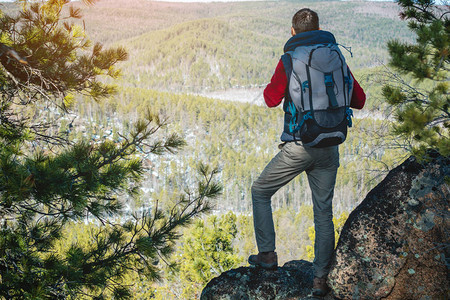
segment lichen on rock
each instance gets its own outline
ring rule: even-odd
[[[445,262],[449,257],[449,219],[448,203],[450,196],[449,186],[444,179],[450,175],[449,158],[438,157],[430,162],[421,164],[412,157],[390,172],[386,178],[368,194],[362,202],[350,215],[342,231],[336,250],[332,269],[329,276],[329,283],[333,289],[335,296],[342,299],[396,299],[447,298],[449,294],[449,271]]]

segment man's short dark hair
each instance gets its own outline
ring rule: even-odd
[[[296,34],[303,32],[317,30],[319,30],[319,19],[317,13],[313,11],[308,8],[304,8],[300,10],[293,16],[292,22],[292,26],[294,29]]]

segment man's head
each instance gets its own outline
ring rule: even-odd
[[[292,23],[292,35],[298,34],[299,33],[308,31],[319,30],[319,19],[317,13],[313,11],[308,8],[304,8],[300,10],[293,16]]]

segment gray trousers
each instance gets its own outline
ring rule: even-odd
[[[313,263],[315,277],[322,277],[328,275],[330,262],[335,243],[332,209],[332,201],[337,171],[339,164],[339,157],[338,146],[323,148],[313,148],[305,147],[299,142],[289,142],[284,145],[279,153],[272,159],[252,186],[253,218],[257,245],[259,252],[275,251],[275,233],[272,215],[271,198],[273,194],[299,174],[305,170],[312,193],[315,230],[315,245],[314,249],[315,257]]]

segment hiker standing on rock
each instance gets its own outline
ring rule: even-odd
[[[302,172],[306,172],[312,195],[315,230],[315,257],[313,263],[314,271],[313,296],[325,296],[330,290],[326,282],[335,243],[332,210],[332,201],[339,162],[338,145],[346,139],[347,127],[351,127],[352,108],[360,109],[364,106],[366,95],[350,71],[332,33],[320,30],[318,14],[307,8],[299,10],[292,18],[291,37],[284,46],[284,53],[277,66],[271,81],[264,90],[264,98],[268,107],[278,106],[284,98],[283,109],[285,113],[284,128],[281,138],[280,152],[272,159],[252,186],[253,217],[256,238],[259,254],[249,256],[248,263],[268,269],[276,269],[278,264],[277,255],[275,251],[275,235],[271,205],[271,197],[275,192]]]

